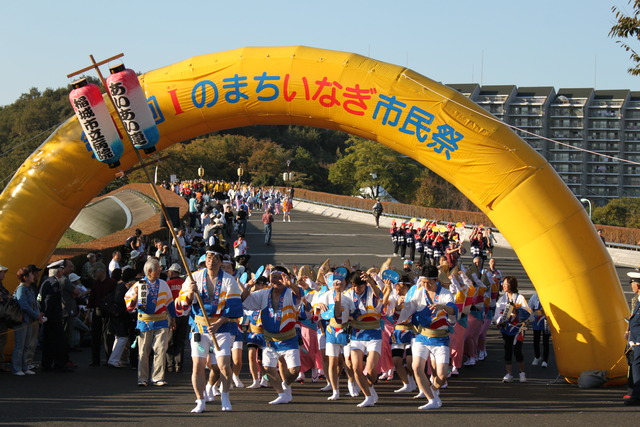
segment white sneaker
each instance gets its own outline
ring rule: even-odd
[[[526,376],[524,372],[520,372],[519,377],[519,381],[522,383],[527,382]]]
[[[31,370],[30,371],[29,369],[23,372],[27,375],[35,375],[35,372]]]
[[[545,361],[543,361],[541,365],[542,368],[546,368],[548,367],[548,363]]]
[[[319,376],[318,369],[316,368],[312,368],[311,370],[312,382],[315,383],[319,380]]]
[[[268,403],[272,405],[279,404],[285,404],[290,402],[289,396],[285,393],[280,393],[276,399],[272,401],[271,401]]]
[[[502,382],[506,383],[510,383],[513,382],[513,376],[511,374],[507,374],[503,377]]]
[[[378,380],[380,380],[384,381],[388,380],[388,376],[387,372],[383,372],[383,373],[379,375]]]
[[[214,385],[211,389],[212,395],[213,396],[219,396],[221,395],[221,391],[222,385],[220,384],[219,386]]]
[[[424,398],[426,397],[424,393],[421,390],[417,395],[412,398],[415,399],[419,399]]]
[[[261,387],[260,382],[261,384],[261,381],[257,379],[253,381],[251,385],[246,388],[251,389],[256,389]]]
[[[462,364],[465,366],[475,366],[477,361],[478,360],[474,357],[472,357],[467,360],[467,361]]]
[[[195,407],[190,411],[193,413],[200,413],[204,411],[206,406],[205,400],[204,399],[202,400],[196,400],[196,407]]]
[[[332,388],[332,387],[330,383],[327,383],[326,386],[323,387],[319,390],[325,392],[333,389]]]
[[[14,373],[14,375],[19,376],[24,376],[25,374],[26,373],[22,371],[18,371]]]
[[[478,361],[482,361],[486,359],[487,355],[487,352],[485,351],[480,351],[478,355]]]
[[[357,405],[357,407],[371,407],[375,405],[375,401],[373,397],[374,396],[367,396],[364,401]]]
[[[454,367],[453,367],[451,371],[451,375],[455,376],[459,375],[459,371],[458,368]]]
[[[394,393],[403,393],[412,392],[410,384],[406,383],[408,384],[403,384],[403,385],[400,389],[394,390]]]
[[[532,362],[532,366],[538,366],[541,361],[541,358],[534,358]]]
[[[305,374],[301,372],[300,372],[295,381],[301,383],[301,384],[304,383],[305,379]]]

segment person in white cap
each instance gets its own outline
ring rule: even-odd
[[[63,325],[63,317],[62,298],[63,274],[65,259],[49,264],[48,267],[50,276],[41,284],[38,300],[40,301],[41,309],[47,319],[43,326],[42,351],[42,369],[45,371],[68,371],[67,363],[68,361],[68,355],[65,343],[65,335]]]
[[[126,265],[130,266],[132,268],[139,274],[143,273],[144,260],[142,260],[141,254],[140,252],[136,250],[132,250],[130,253],[130,258]]]
[[[625,334],[625,338],[628,342],[627,359],[629,364],[628,383],[628,391],[623,400],[624,404],[630,406],[636,406],[640,405],[640,305],[637,300],[640,295],[640,272],[629,272],[631,290],[635,293],[636,304],[632,307],[631,316],[628,323],[628,328]]]

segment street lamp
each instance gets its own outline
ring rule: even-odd
[[[591,221],[592,215],[592,205],[590,200],[585,198],[581,198],[580,201],[582,204],[587,203],[589,208],[588,210],[589,218]]]
[[[284,172],[282,176],[285,183],[289,182],[293,180],[294,175],[291,171],[290,173],[290,168],[291,160],[286,160],[287,170],[288,171]]]
[[[244,172],[243,168],[241,166],[237,168],[238,182],[238,186],[240,186],[241,177],[243,176]]]

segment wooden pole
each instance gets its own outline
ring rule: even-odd
[[[178,240],[166,207],[156,187],[153,182],[140,153],[135,147],[128,134],[124,132],[126,140],[129,142],[135,153],[140,164],[138,168],[142,169],[150,185],[155,197],[161,208],[162,213],[164,217],[171,235],[175,242],[180,257],[185,267],[186,272],[191,282],[195,283],[194,279],[182,247],[178,244]],[[107,95],[115,110],[121,125],[124,126],[117,111],[116,105],[107,87],[106,81],[101,72],[99,66],[125,55],[119,54],[100,62],[96,62],[92,54],[90,58],[93,65],[68,75],[70,77],[80,74],[88,70],[93,69],[96,71],[106,91]],[[208,327],[211,326],[210,320],[207,314],[199,292],[195,292],[196,298],[198,303],[202,309],[203,316]],[[216,339],[215,334],[210,334],[215,347],[219,352],[220,348]]]

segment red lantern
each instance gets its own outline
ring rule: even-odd
[[[123,64],[110,68],[111,75],[106,80],[107,86],[126,131],[132,141],[135,148],[143,150],[147,154],[151,153],[155,151],[155,146],[159,139],[159,132],[136,74],[133,70],[125,69]]]
[[[111,169],[120,165],[119,160],[123,152],[123,145],[112,118],[104,101],[100,90],[97,85],[88,83],[84,78],[72,83],[73,89],[70,94],[69,98],[75,113],[95,156],[97,160],[108,164]]]

